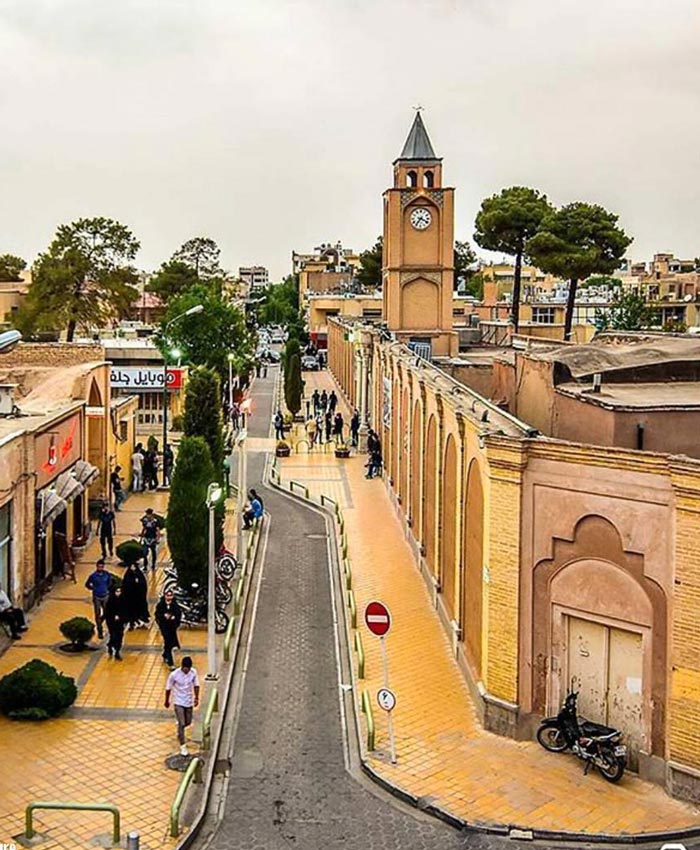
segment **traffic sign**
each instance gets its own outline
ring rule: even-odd
[[[382,638],[389,632],[391,625],[391,617],[388,608],[382,603],[378,601],[372,601],[366,606],[364,617],[367,628],[375,635]]]
[[[379,705],[385,712],[392,712],[396,704],[396,698],[394,693],[389,688],[381,688],[377,694],[377,700]]]

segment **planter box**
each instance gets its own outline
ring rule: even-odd
[[[290,457],[290,447],[276,447],[275,453],[277,457]]]
[[[349,447],[344,449],[335,449],[335,458],[350,458],[350,451]]]

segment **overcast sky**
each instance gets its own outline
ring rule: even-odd
[[[472,238],[474,216],[483,197],[515,183],[539,187],[557,204],[586,199],[617,212],[634,241],[629,256],[642,260],[661,250],[692,258],[700,253],[700,0],[187,0],[0,0],[0,252],[18,253],[30,261],[48,244],[57,225],[81,216],[105,215],[129,225],[142,243],[138,266],[154,268],[191,235],[209,235],[219,242],[226,268],[255,263],[267,265],[276,279],[288,271],[291,250],[308,251],[321,242],[338,239],[360,251],[381,231],[381,196],[419,103],[436,151],[444,158],[445,183],[456,187],[457,238]]]

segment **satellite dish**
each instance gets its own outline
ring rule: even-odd
[[[693,295],[689,293],[685,295],[683,300],[686,302],[689,302],[693,300]]]
[[[16,346],[22,339],[22,334],[16,330],[10,330],[0,334],[0,353],[4,353],[8,352]]]

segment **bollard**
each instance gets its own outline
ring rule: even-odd
[[[140,850],[140,838],[139,833],[133,831],[127,834],[127,839],[126,850]]]

